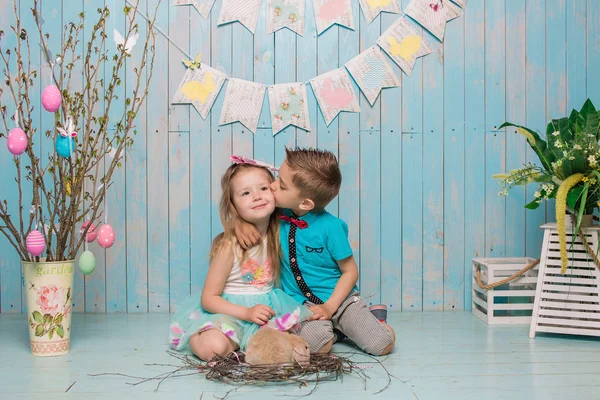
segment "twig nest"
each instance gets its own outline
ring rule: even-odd
[[[38,256],[42,254],[45,248],[45,243],[44,236],[37,230],[33,230],[27,235],[26,242],[26,246],[28,251],[34,256]]]
[[[7,146],[10,152],[14,155],[20,155],[26,150],[28,142],[27,136],[24,131],[20,128],[17,127],[10,130],[7,140]]]
[[[41,101],[43,106],[46,111],[51,112],[56,112],[61,107],[62,97],[60,91],[55,85],[48,85],[44,90],[41,97]]]

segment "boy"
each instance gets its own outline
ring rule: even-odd
[[[375,307],[373,314],[359,295],[356,283],[358,279],[358,269],[347,238],[348,228],[345,222],[325,211],[325,206],[338,195],[342,179],[338,163],[335,156],[331,152],[313,149],[301,149],[291,150],[286,148],[286,158],[281,166],[277,180],[271,186],[277,207],[282,208],[280,234],[282,250],[281,263],[281,282],[283,290],[298,301],[305,304],[313,313],[312,320],[302,323],[298,332],[309,344],[312,352],[329,352],[334,342],[347,336],[366,352],[375,355],[384,355],[392,352],[396,334],[383,318],[377,319],[374,314],[381,311],[381,307]],[[236,235],[241,245],[248,246],[257,238],[252,226],[237,222]]]

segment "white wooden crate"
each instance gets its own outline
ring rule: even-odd
[[[472,313],[488,324],[529,324],[531,320],[537,279],[538,266],[536,266],[511,282],[488,290],[480,288],[476,280],[477,269],[481,269],[481,280],[484,285],[498,282],[521,270],[536,259],[525,257],[516,258],[475,258],[471,261],[473,266],[472,297]]]
[[[560,271],[561,267],[559,238],[555,222],[541,226],[545,229],[534,308],[531,321],[529,337],[534,338],[537,332],[547,332],[578,335],[600,336],[600,274],[591,257],[587,252],[580,238],[575,235],[575,243],[571,245],[573,232],[567,224],[567,246],[569,262],[566,274],[562,275]],[[584,227],[586,240],[595,252],[598,248],[598,234],[600,226]]]

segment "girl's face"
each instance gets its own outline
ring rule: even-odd
[[[270,188],[271,181],[268,172],[261,168],[248,168],[237,173],[231,180],[231,195],[233,203],[240,217],[246,221],[253,223],[263,222],[269,219],[270,215],[274,212],[275,206],[274,198]]]

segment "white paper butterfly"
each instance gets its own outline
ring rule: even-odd
[[[132,49],[135,45],[136,44],[139,37],[139,33],[135,33],[128,37],[126,42],[125,40],[121,34],[115,29],[113,31],[114,36],[114,40],[117,45],[121,45],[125,48],[125,52],[129,54],[130,54]]]
[[[77,136],[77,132],[75,130],[72,118],[68,116],[67,121],[67,122],[65,127],[56,127],[62,137],[75,137]]]

